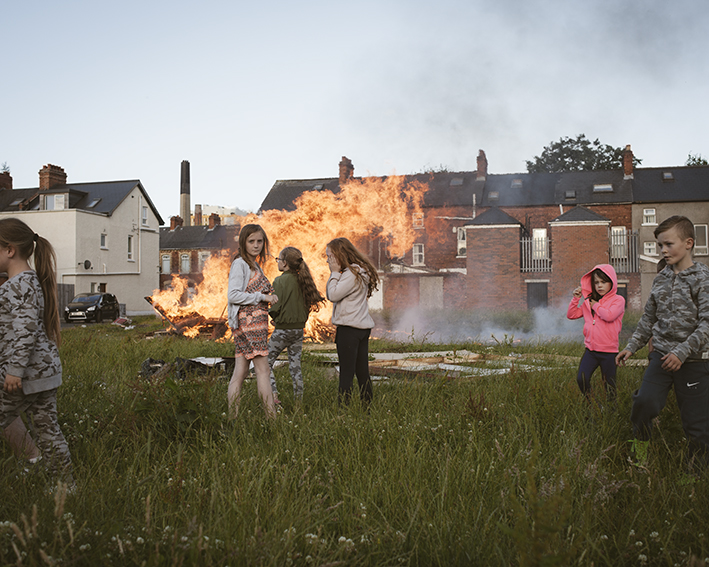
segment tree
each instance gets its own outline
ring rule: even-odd
[[[702,154],[698,154],[692,155],[694,154],[689,153],[687,159],[685,163],[686,166],[705,166],[709,165],[709,162],[700,155]]]
[[[536,157],[531,161],[526,161],[528,173],[534,173],[539,172],[554,173],[572,171],[604,170],[619,169],[623,167],[623,147],[615,148],[609,145],[601,144],[597,138],[592,142],[586,138],[584,134],[579,134],[576,139],[566,137],[545,147],[541,155]],[[635,167],[643,161],[634,157],[633,163]]]
[[[10,173],[10,168],[7,163],[8,162],[3,162],[3,163],[0,167],[0,173]]]

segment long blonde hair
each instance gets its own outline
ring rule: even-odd
[[[263,228],[257,224],[247,224],[241,228],[238,239],[239,245],[239,254],[253,271],[259,271],[264,264],[269,255],[269,243],[268,238]],[[252,259],[246,251],[246,242],[249,236],[257,232],[262,232],[264,239],[264,245],[261,252],[256,259],[256,262]]]
[[[340,237],[334,239],[327,244],[327,247],[337,260],[342,269],[349,268],[354,274],[360,282],[367,286],[367,297],[371,297],[372,293],[378,288],[379,277],[376,269],[369,259],[360,252],[357,249],[347,238]],[[353,263],[359,266],[365,271],[368,277],[366,280],[360,271],[352,268]]]
[[[43,322],[48,338],[58,345],[61,343],[60,324],[58,309],[56,270],[56,257],[54,249],[49,241],[35,233],[27,224],[16,218],[0,219],[0,246],[5,247],[13,246],[21,259],[28,260],[34,255],[33,263],[44,297],[44,305]]]

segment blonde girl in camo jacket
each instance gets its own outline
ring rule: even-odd
[[[51,472],[64,477],[67,482],[73,483],[70,451],[57,420],[57,390],[62,382],[62,368],[57,346],[61,339],[56,292],[55,254],[51,244],[17,218],[0,219],[0,272],[7,272],[8,280],[0,286],[0,378],[2,385],[0,396],[0,427],[6,428],[22,413],[26,414],[45,463]],[[36,271],[30,268],[29,259],[33,254]]]

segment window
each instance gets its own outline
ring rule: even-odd
[[[94,208],[101,200],[101,198],[99,198],[92,200],[87,206],[87,208]]]
[[[211,257],[211,253],[209,252],[200,252],[199,255],[199,271],[202,271],[207,260]]]
[[[183,273],[190,273],[190,258],[189,254],[181,254],[180,257],[180,272]]]
[[[418,243],[413,245],[413,266],[424,266],[424,244]]]
[[[623,226],[618,226],[616,227],[611,227],[611,258],[614,259],[627,258],[626,228]]]
[[[527,282],[527,309],[544,308],[548,307],[548,282]]]
[[[539,260],[549,258],[549,246],[547,236],[547,228],[536,228],[532,230],[532,260]]]
[[[147,227],[148,223],[148,207],[143,205],[142,210],[142,225]]]
[[[131,235],[128,236],[127,247],[127,252],[128,260],[130,261],[134,261],[133,238],[135,238]]]
[[[497,191],[490,191],[488,195],[488,199],[491,201],[497,201],[499,198],[499,192]]]
[[[650,208],[646,209],[643,209],[643,218],[642,225],[657,225],[656,212],[655,208]]]
[[[169,254],[165,254],[161,256],[161,273],[166,274],[172,273],[171,272],[171,258]]]
[[[462,186],[464,182],[464,179],[459,177],[455,177],[457,178],[452,178],[449,184],[451,187],[458,186]]]
[[[647,255],[653,256],[658,255],[657,253],[657,249],[656,242],[652,241],[648,241],[650,242],[644,242],[644,254]]]
[[[663,172],[663,181],[667,182],[668,181],[672,181],[674,180],[674,176],[672,172]]]
[[[424,228],[424,213],[412,213],[413,228],[418,229]]]
[[[466,256],[467,252],[466,231],[465,227],[458,227],[457,230],[457,256]]]
[[[44,210],[65,210],[65,194],[56,194],[54,195],[44,195]]]
[[[511,189],[521,189],[523,186],[523,180],[521,179],[513,179],[511,183]]]
[[[709,255],[708,226],[707,224],[700,224],[694,225],[695,233],[695,240],[694,255]]]
[[[574,190],[566,190],[565,193],[565,199],[567,200],[571,200],[576,199],[576,191]]]
[[[107,234],[103,233],[100,236],[100,248],[102,249],[106,249],[108,248],[107,243]]]
[[[612,184],[594,184],[593,191],[596,192],[612,192],[613,188]]]

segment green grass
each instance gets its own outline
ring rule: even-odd
[[[72,449],[78,491],[66,496],[40,473],[26,473],[4,445],[0,457],[4,481],[0,487],[0,565],[32,565],[597,565],[699,565],[709,554],[707,515],[709,479],[682,485],[685,443],[674,399],[671,395],[652,444],[647,469],[639,469],[627,462],[631,393],[639,385],[643,368],[620,368],[618,409],[586,407],[575,383],[577,359],[556,363],[552,369],[476,378],[418,375],[375,383],[375,400],[369,413],[356,405],[339,409],[331,367],[320,365],[316,355],[304,357],[305,394],[303,404],[295,404],[286,367],[276,370],[283,409],[274,423],[265,421],[253,380],[247,381],[240,415],[234,423],[226,420],[228,378],[217,371],[180,380],[173,376],[151,381],[137,375],[147,357],[166,361],[197,356],[233,356],[233,345],[165,336],[145,337],[161,325],[148,318],[129,331],[106,324],[64,330],[62,350],[65,382],[59,392],[60,423]],[[453,347],[506,356],[530,352],[581,356],[579,341],[524,344],[503,341],[498,344],[460,344]]]

